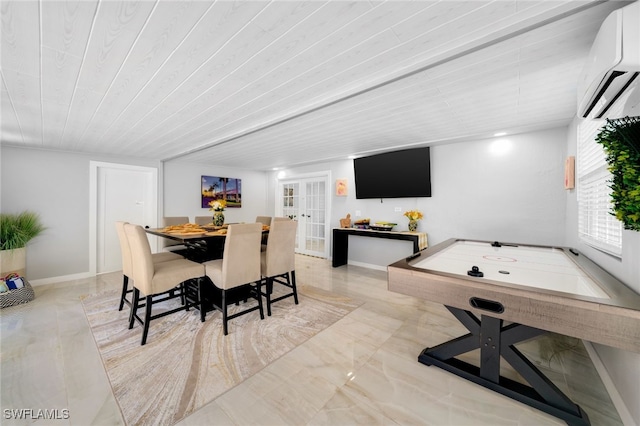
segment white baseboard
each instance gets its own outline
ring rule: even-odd
[[[29,283],[33,286],[39,286],[74,280],[88,278],[93,277],[96,275],[89,272],[82,273],[74,274],[64,276],[52,277],[34,280],[29,280]]]
[[[598,354],[597,353],[591,342],[585,341],[583,339],[583,344],[597,371],[622,421],[625,426],[634,426],[636,424],[627,407],[614,384]]]
[[[387,266],[366,263],[362,262],[352,261],[348,261],[348,265],[352,265],[366,268],[378,270],[385,271],[387,270]]]

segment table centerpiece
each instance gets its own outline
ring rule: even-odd
[[[224,225],[225,217],[223,212],[226,206],[226,200],[216,200],[209,202],[210,210],[215,212],[212,219],[214,226],[220,226]]]
[[[404,213],[404,216],[408,218],[409,220],[408,227],[409,231],[414,232],[417,230],[418,222],[418,220],[422,220],[424,216],[423,213],[417,210],[411,210]]]

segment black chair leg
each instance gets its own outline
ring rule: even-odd
[[[224,335],[228,335],[227,318],[227,311],[226,294],[226,290],[222,290],[222,307],[223,325],[223,329]]]
[[[201,291],[203,284],[203,279],[198,277],[197,282],[197,296],[198,300],[197,301],[197,305],[200,311],[200,314],[201,322],[205,322],[206,313],[203,305],[202,298],[202,291]]]
[[[139,303],[139,299],[140,293],[138,289],[134,287],[133,290],[131,305],[130,315],[129,320],[129,329],[132,329],[134,324],[136,314]]]
[[[188,286],[189,286],[191,281],[190,280],[180,284],[179,287],[180,295],[181,305],[184,306],[186,311],[189,311],[189,305],[186,296],[186,290]]]
[[[295,271],[291,271],[290,273],[291,279],[290,283],[293,291],[294,299],[296,305],[300,303],[298,303],[298,298],[296,282]]]
[[[152,297],[151,296],[147,296],[146,298],[145,315],[143,333],[142,338],[141,345],[145,345],[146,343],[149,327],[151,319],[152,301]]]
[[[123,283],[121,296],[118,311],[122,311],[128,288],[128,276],[124,275],[123,276]]]
[[[263,308],[262,297],[261,288],[262,280],[260,280],[256,282],[256,296],[258,303],[261,320],[264,320],[264,313]],[[270,310],[268,306],[269,316],[270,314]]]
[[[271,317],[271,295],[273,288],[273,277],[268,277],[266,281],[266,291],[265,291],[267,310],[267,315]]]

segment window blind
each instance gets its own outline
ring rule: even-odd
[[[610,183],[612,176],[607,167],[606,158],[603,147],[596,143],[595,139],[602,126],[607,123],[603,120],[585,120],[578,125],[577,163],[576,170],[578,209],[578,227],[579,237],[587,244],[615,256],[620,256],[622,247],[622,223],[611,214],[613,210],[612,206]]]

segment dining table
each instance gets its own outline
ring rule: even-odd
[[[223,257],[228,224],[221,226],[215,226],[205,225],[197,227],[204,231],[197,232],[193,231],[185,232],[176,231],[173,227],[157,228],[146,228],[145,231],[151,235],[176,241],[184,245],[185,249],[173,251],[179,254],[190,260],[201,263],[211,260],[220,259]],[[221,300],[221,290],[213,284],[207,276],[205,282],[201,289],[202,305],[206,312],[215,310],[214,305],[220,306]],[[235,288],[232,294],[228,294],[228,297],[238,300],[245,300],[249,297],[248,292],[250,288],[248,285]],[[263,243],[268,238],[269,226],[264,225],[262,230],[263,236]],[[185,283],[190,286],[193,283]]]
[[[149,234],[176,241],[183,245],[183,249],[173,250],[189,259],[200,263],[212,260],[222,258],[224,247],[224,243],[226,236],[226,228],[218,227],[218,230],[211,227],[205,227],[203,232],[185,232],[167,231],[166,228],[148,228],[144,230]]]
[[[189,229],[183,232],[174,229],[166,230],[173,227],[157,228],[146,228],[145,231],[149,234],[176,241],[185,246],[185,250],[177,251],[188,259],[200,263],[212,260],[223,258],[224,246],[227,230],[229,223],[222,226],[202,225],[193,230]],[[262,230],[263,234],[263,243],[268,237],[269,227],[265,225]],[[195,229],[199,229],[202,231],[196,231]]]

